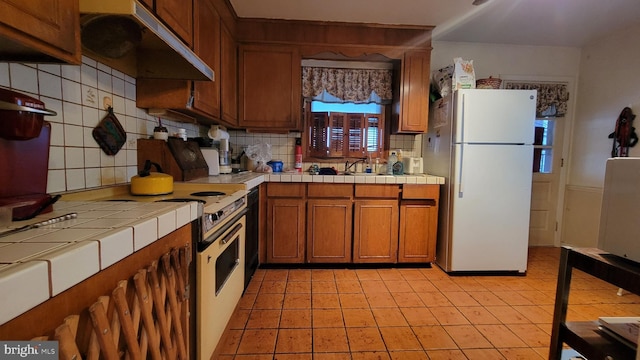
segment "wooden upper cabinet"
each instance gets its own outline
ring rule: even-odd
[[[422,133],[427,132],[429,105],[430,51],[420,50],[410,50],[405,52],[401,64],[398,97],[394,100],[392,128],[393,133]]]
[[[155,0],[155,11],[158,17],[178,35],[187,45],[192,46],[193,44],[193,17],[194,11],[193,0]]]
[[[0,0],[0,50],[3,60],[45,62],[65,62],[76,64],[81,63],[80,24],[79,5],[78,0],[33,0],[29,1],[7,0]]]
[[[194,52],[213,69],[215,76],[215,81],[203,81],[152,79],[142,78],[137,80],[136,90],[137,94],[137,106],[143,108],[156,108],[177,110],[199,119],[201,123],[206,124],[220,118],[221,108],[221,83],[219,78],[220,68],[220,38],[221,20],[213,4],[213,0],[195,0],[195,21]]]
[[[256,45],[239,45],[239,126],[243,128],[274,132],[282,132],[294,130],[301,131],[301,56],[296,46]]]
[[[216,81],[221,82],[221,120],[232,127],[236,127],[238,123],[238,57],[237,44],[232,34],[223,22],[221,28],[220,37],[221,65],[219,73],[216,74]]]
[[[215,117],[220,117],[220,91],[221,87],[220,76],[220,44],[221,22],[220,17],[213,4],[213,0],[196,0],[194,46],[194,52],[214,70],[214,81],[195,81],[193,86],[194,88],[194,99],[193,107],[198,110]]]

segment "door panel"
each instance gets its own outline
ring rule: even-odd
[[[456,159],[452,182],[453,221],[452,236],[452,264],[456,270],[518,270],[521,263],[526,264],[528,238],[531,183],[532,146],[480,145],[456,145]],[[496,259],[500,259],[500,265],[495,265]],[[504,267],[497,269],[493,266]]]
[[[336,263],[351,262],[352,201],[340,199],[309,199],[307,203],[308,209],[307,219],[308,223],[307,228],[307,260],[311,263],[315,262]]]
[[[456,125],[455,136],[456,142],[511,143],[521,143],[532,144],[534,139],[534,125],[536,106],[536,91],[483,89],[475,89],[471,90],[456,90],[456,96],[455,110],[458,121]]]

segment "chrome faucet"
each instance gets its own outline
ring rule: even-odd
[[[356,162],[351,163],[347,160],[345,164],[345,173],[350,173],[349,169],[355,165],[361,162],[363,163],[367,162],[367,158],[363,158],[361,159],[354,161]],[[357,168],[356,169],[357,171]]]

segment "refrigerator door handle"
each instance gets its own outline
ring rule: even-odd
[[[465,144],[463,143],[461,144],[460,145],[460,149],[459,154],[460,152],[460,157],[458,173],[458,197],[461,198],[463,197],[463,168],[464,156],[464,148]]]

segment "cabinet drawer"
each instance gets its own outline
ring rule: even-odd
[[[305,193],[305,183],[267,183],[267,197],[276,197],[299,198],[303,198]]]
[[[397,199],[400,191],[399,185],[395,185],[389,184],[390,185],[367,184],[355,184],[355,197],[360,198],[380,198]]]
[[[430,199],[439,200],[439,195],[440,185],[411,184],[403,184],[402,193],[402,199]]]
[[[306,186],[308,186],[307,193],[308,197],[319,198],[351,198],[353,194],[353,184],[337,184],[311,183]]]

